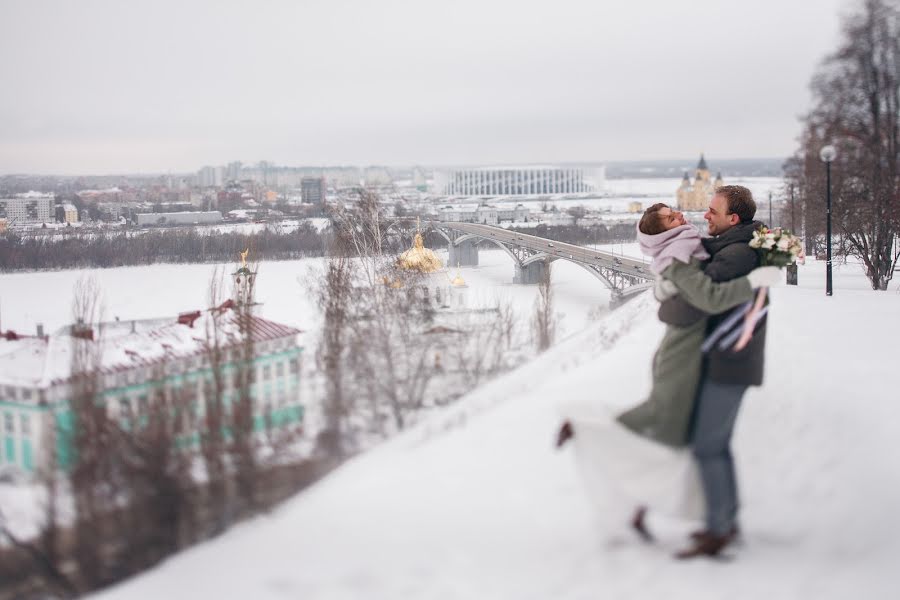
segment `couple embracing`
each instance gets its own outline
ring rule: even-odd
[[[700,349],[708,335],[755,297],[754,289],[776,284],[781,277],[777,267],[759,267],[759,255],[748,245],[761,223],[754,220],[756,209],[750,190],[741,186],[724,186],[717,188],[705,216],[710,236],[705,238],[679,212],[661,203],[647,208],[638,225],[638,240],[644,254],[652,257],[651,269],[658,277],[654,292],[660,302],[659,317],[668,327],[652,362],[653,385],[648,399],[621,414],[604,414],[596,409],[569,412],[556,440],[560,446],[573,436],[580,468],[588,483],[594,482],[604,495],[613,492],[634,510],[630,525],[646,541],[654,539],[644,520],[648,509],[678,517],[704,519],[705,527],[691,534],[687,547],[675,555],[679,558],[717,555],[738,537],[738,491],[730,442],[742,398],[748,387],[762,384],[766,327],[765,319],[760,320],[748,344],[741,349],[714,347],[705,353]]]

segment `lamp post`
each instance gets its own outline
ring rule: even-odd
[[[831,188],[831,171],[830,166],[836,157],[836,149],[831,145],[827,145],[820,150],[820,158],[826,165],[826,296],[832,296],[832,247],[831,243],[832,231]]]
[[[790,194],[791,216],[791,230],[794,235],[798,234],[795,227],[794,212],[794,186],[792,183],[790,186]]]

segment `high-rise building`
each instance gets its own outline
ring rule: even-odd
[[[237,181],[241,180],[241,175],[242,163],[239,161],[233,161],[228,164],[226,168],[225,178],[229,181]]]
[[[0,219],[5,219],[10,226],[45,223],[55,221],[54,196],[37,192],[29,192],[6,198],[0,198]]]
[[[324,177],[304,177],[301,181],[301,194],[302,202],[320,206],[324,204],[326,195],[326,182]]]

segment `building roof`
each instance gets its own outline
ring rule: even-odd
[[[212,332],[213,318],[218,318],[221,346],[228,347],[241,343],[241,325],[249,322],[248,329],[254,343],[296,336],[301,330],[253,315],[241,315],[235,312],[232,301],[227,301],[222,305],[214,309],[184,313],[176,317],[100,323],[89,330],[91,334],[101,353],[101,373],[111,373],[127,370],[136,366],[148,366],[164,362],[174,358],[184,358],[204,354],[208,331]],[[37,388],[45,388],[53,384],[65,382],[71,375],[73,336],[74,326],[65,326],[49,336],[20,338],[12,341],[0,340],[0,384]]]
[[[708,170],[708,167],[704,156],[702,152],[701,156],[697,166],[697,169]]]

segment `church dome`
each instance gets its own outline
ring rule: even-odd
[[[467,285],[465,281],[461,276],[459,270],[458,270],[455,278],[451,280],[451,285],[455,287],[466,287]]]
[[[423,273],[432,273],[441,269],[443,265],[432,250],[424,247],[423,237],[420,233],[416,233],[413,247],[401,254],[398,260],[399,267],[408,270],[414,270]]]

